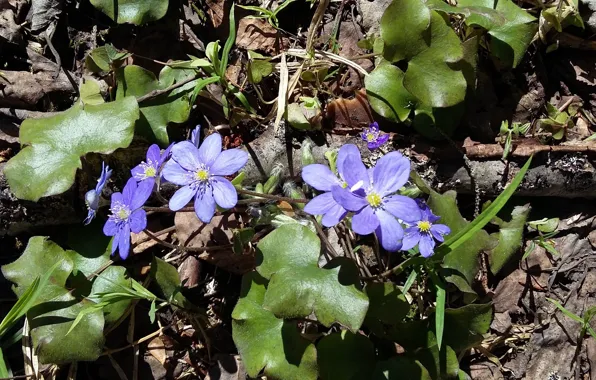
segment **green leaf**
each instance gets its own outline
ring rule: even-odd
[[[510,259],[521,247],[523,243],[523,233],[525,225],[530,209],[529,205],[515,207],[511,215],[511,221],[507,222],[499,221],[500,231],[492,235],[498,237],[498,243],[496,247],[489,252],[489,262],[491,271],[495,276]]]
[[[85,277],[90,276],[109,262],[111,258],[111,238],[103,234],[103,222],[95,219],[92,223],[86,226],[81,225],[71,226],[68,229],[67,243],[72,250],[66,251],[66,255],[73,263],[73,272],[81,272]]]
[[[375,351],[373,343],[366,336],[359,334],[354,334],[348,331],[344,330],[339,333],[333,333],[322,338],[317,345],[317,362],[319,366],[319,375],[322,380],[357,380],[366,378],[375,367]]]
[[[357,268],[351,260],[344,258],[335,258],[323,269],[317,267],[316,263],[303,267],[287,267],[274,274],[271,278],[265,298],[263,306],[274,313],[277,317],[286,318],[293,318],[308,317],[313,311],[319,322],[326,326],[331,326],[334,322],[338,322],[353,331],[357,331],[363,323],[368,307],[368,298],[359,288],[359,278]],[[280,228],[289,227],[293,225],[286,225]],[[307,228],[301,225],[294,225],[299,227]]]
[[[375,112],[393,122],[402,122],[406,120],[411,111],[412,106],[418,101],[410,92],[408,92],[403,85],[404,73],[397,67],[388,62],[384,61],[375,68],[365,79],[366,92],[371,106]]]
[[[436,290],[435,322],[435,333],[437,342],[437,346],[440,351],[442,344],[444,330],[445,326],[445,315],[446,293],[445,285],[439,278],[437,274],[431,271],[430,274]]]
[[[274,314],[262,307],[266,289],[266,280],[256,273],[252,272],[244,276],[240,298],[232,313],[232,336],[249,376],[256,377],[263,370],[265,375],[275,379],[317,380],[316,350],[314,345],[300,335],[295,322],[276,318]]]
[[[2,272],[5,278],[14,283],[13,290],[18,297],[21,298],[29,286],[37,279],[41,278],[46,274],[48,269],[54,267],[56,263],[59,263],[57,268],[53,271],[49,281],[54,285],[59,286],[64,286],[68,277],[73,269],[73,262],[67,257],[67,253],[61,247],[44,237],[37,236],[30,239],[26,248],[22,255],[15,261],[9,264],[2,266]]]
[[[457,2],[459,7],[484,7],[498,11],[503,18],[500,20],[495,17],[485,17],[474,14],[466,19],[467,25],[476,25],[486,29],[491,37],[490,45],[491,53],[497,57],[506,64],[515,67],[519,64],[536,33],[538,26],[535,18],[510,0],[499,0],[495,2],[491,0],[461,0]]]
[[[154,279],[153,283],[163,298],[173,303],[177,306],[191,309],[193,306],[180,291],[182,286],[178,272],[174,266],[157,257],[154,257],[151,265],[151,275]]]
[[[103,333],[104,323],[103,313],[99,308],[87,313],[83,310],[95,307],[95,303],[85,300],[78,302],[67,289],[55,286],[47,286],[43,302],[31,308],[27,316],[31,327],[31,335],[34,346],[41,362],[45,364],[53,363],[58,364],[79,361],[95,361],[103,351],[104,337]],[[84,315],[68,335],[68,333],[74,321],[82,311]]]
[[[387,282],[383,283],[367,283],[365,291],[369,298],[370,303],[364,324],[377,334],[380,335],[383,330],[383,325],[393,326],[403,321],[409,311],[410,306],[401,290],[393,282]]]
[[[428,35],[427,30],[431,23],[431,13],[422,0],[396,0],[391,3],[382,16],[380,26],[381,36],[384,41],[385,46],[383,54],[386,59],[392,62],[397,62],[404,59],[410,59],[427,49],[427,39]]]
[[[96,8],[101,11],[119,24],[130,23],[137,25],[141,25],[149,22],[158,20],[165,16],[168,9],[169,0],[90,0],[91,4]]]
[[[459,372],[459,363],[456,352],[449,346],[447,346],[443,349],[440,350],[437,345],[433,345],[430,347],[421,349],[416,351],[414,358],[420,362],[426,368],[433,379],[451,379],[457,377]]]
[[[84,82],[80,86],[79,93],[80,91],[80,101],[84,104],[96,105],[101,104],[105,102],[101,94],[99,83],[95,80],[91,78],[85,78]]]
[[[35,201],[42,197],[59,194],[69,189],[74,181],[76,170],[81,167],[80,157],[91,152],[108,154],[119,148],[126,148],[132,140],[134,132],[134,123],[139,117],[139,110],[135,97],[127,97],[118,101],[97,105],[86,105],[76,104],[68,110],[48,118],[28,119],[23,122],[20,128],[20,143],[27,146],[6,164],[4,172],[12,192],[20,199]]]
[[[229,34],[223,49],[222,54],[220,69],[218,73],[220,77],[225,77],[228,61],[231,51],[236,39],[236,34],[235,11],[235,5],[233,2],[229,14]]]
[[[571,319],[583,325],[584,323],[584,319],[573,313],[567,309],[556,300],[546,297],[547,300],[552,303],[565,315]]]
[[[401,380],[405,379],[428,380],[432,380],[432,379],[427,369],[419,362],[403,356],[395,356],[388,360],[379,362],[372,376],[372,380]]]
[[[2,349],[0,349],[0,377],[5,378],[9,378],[11,375],[8,370],[4,359],[4,355]]]
[[[483,340],[483,336],[489,329],[492,319],[492,304],[472,304],[458,308],[445,310],[445,329],[443,342],[457,352],[465,350],[479,343]]]
[[[447,107],[455,105],[463,101],[466,93],[467,83],[460,66],[455,64],[463,59],[463,49],[459,39],[449,24],[435,11],[431,11],[430,37],[429,35],[430,46],[417,54],[409,61],[403,82],[404,87],[413,95],[424,103],[434,107]],[[394,28],[397,32],[401,31],[401,28]]]
[[[123,288],[132,288],[132,284],[131,280],[126,273],[126,268],[117,266],[110,266],[105,270],[94,280],[89,298],[92,298],[99,293],[112,293],[122,292]],[[106,323],[114,323],[124,314],[131,303],[132,299],[128,299],[109,304],[103,307],[104,318]]]
[[[268,76],[272,73],[274,69],[274,65],[270,62],[266,60],[260,59],[251,59],[248,64],[248,76],[249,82],[253,84],[257,84],[261,82],[263,78]]]
[[[314,312],[318,320],[327,327],[336,321],[355,331],[359,329],[365,317],[368,307],[368,298],[359,288],[359,278],[357,269],[353,261],[343,258],[335,258],[323,269],[318,267],[318,260],[320,252],[320,242],[317,236],[306,227],[299,224],[287,224],[273,231],[257,245],[257,271],[263,276],[271,280],[269,284],[263,305],[278,317],[291,318],[305,317]]]
[[[141,133],[147,137],[155,140],[164,146],[169,144],[169,139],[167,131],[167,126],[169,122],[182,123],[188,120],[191,107],[189,100],[191,91],[195,86],[194,80],[181,87],[152,99],[145,101],[140,104],[141,119],[136,123]],[[161,71],[158,81],[153,73],[139,66],[130,65],[118,71],[117,78],[118,86],[116,98],[120,99],[129,96],[141,97],[155,90],[162,90],[194,76],[194,70],[176,69],[165,67]]]

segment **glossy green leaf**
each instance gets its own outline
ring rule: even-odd
[[[375,366],[375,349],[373,343],[365,335],[352,333],[346,330],[337,333],[333,333],[322,338],[317,345],[317,361],[319,368],[319,375],[322,380],[358,380],[367,378]]]
[[[196,83],[192,81],[181,87],[152,99],[145,101],[140,104],[141,117],[137,123],[138,132],[166,146],[169,142],[167,127],[170,122],[179,123],[185,122],[189,117],[191,106],[189,101],[190,94]],[[175,69],[165,66],[160,73],[158,80],[153,73],[139,66],[130,65],[118,71],[117,77],[118,85],[116,98],[120,99],[129,96],[139,97],[147,94],[152,91],[166,89],[174,84],[195,76],[194,70],[180,69]]]
[[[139,118],[139,109],[135,97],[127,97],[118,101],[97,105],[86,105],[76,104],[68,110],[48,118],[26,119],[20,127],[20,143],[26,146],[5,165],[4,172],[12,192],[20,199],[36,201],[42,197],[59,194],[69,189],[74,181],[76,170],[81,167],[80,157],[91,152],[108,154],[119,148],[126,148],[133,139],[135,121]]]
[[[313,312],[321,324],[329,326],[336,321],[355,331],[359,329],[365,317],[368,307],[368,297],[359,289],[359,277],[357,269],[353,261],[343,258],[335,258],[324,268],[319,268],[318,261],[320,250],[320,242],[316,234],[306,227],[299,224],[285,224],[267,235],[257,246],[257,271],[263,276],[271,280],[268,287],[263,304],[265,308],[272,311],[277,317],[286,318],[308,317]]]
[[[392,282],[386,282],[382,283],[367,283],[365,291],[369,298],[369,306],[364,324],[377,334],[381,334],[385,325],[393,326],[403,321],[409,311],[410,307],[402,291]]]
[[[511,215],[511,219],[509,222],[501,221],[498,222],[500,229],[498,233],[492,234],[498,238],[498,243],[496,247],[490,251],[488,255],[491,272],[496,275],[518,250],[522,247],[523,241],[523,233],[528,215],[530,211],[530,206],[529,205],[515,207]]]
[[[92,223],[86,226],[82,225],[72,226],[68,228],[67,242],[72,251],[66,251],[66,255],[73,263],[74,268],[72,272],[81,272],[85,277],[90,276],[109,262],[111,258],[111,238],[106,236],[103,232],[103,222],[96,218]]]
[[[249,376],[256,377],[263,370],[266,376],[275,379],[317,380],[317,354],[314,345],[300,335],[295,322],[279,319],[272,313],[262,307],[265,294],[267,281],[255,272],[244,275],[240,298],[232,313],[232,333],[233,339]]]
[[[411,93],[406,90],[403,84],[404,73],[397,67],[384,60],[365,79],[365,84],[367,97],[373,110],[382,116],[394,122],[401,122],[406,120],[417,100]]]
[[[119,24],[130,23],[137,25],[141,25],[149,22],[158,20],[165,16],[168,9],[169,0],[90,0],[91,4],[96,8],[101,11]]]
[[[157,257],[154,257],[151,266],[151,275],[154,279],[152,283],[164,299],[174,303],[177,306],[188,308],[193,308],[193,306],[181,292],[182,286],[178,272],[174,266]]]
[[[91,78],[86,78],[80,86],[79,90],[80,94],[80,101],[84,104],[96,105],[101,104],[105,102],[101,94],[99,83],[95,80]]]
[[[257,84],[261,82],[263,78],[268,76],[273,73],[274,67],[273,63],[263,59],[257,59],[260,58],[265,58],[259,54],[257,55],[253,52],[249,52],[249,55],[252,55],[247,67],[249,82],[253,84]]]
[[[126,58],[130,57],[130,53],[118,51],[113,45],[108,43],[103,46],[94,49],[86,56],[86,66],[90,71],[95,73],[108,72],[117,67],[121,66]]]
[[[126,273],[126,268],[118,266],[110,266],[103,271],[94,281],[89,298],[93,299],[94,296],[100,293],[119,293],[123,291],[123,288],[132,288],[132,282]],[[106,323],[114,323],[123,315],[131,303],[133,299],[127,299],[111,303],[103,307],[104,318]]]
[[[44,237],[37,236],[30,239],[26,248],[22,255],[15,261],[9,264],[2,266],[2,272],[5,278],[14,283],[13,290],[18,297],[20,298],[30,285],[38,278],[42,278],[46,273],[48,269],[53,267],[56,263],[60,263],[57,268],[53,271],[49,282],[57,286],[64,286],[68,277],[73,269],[73,262],[68,257],[68,250],[66,253],[61,247]]]
[[[430,35],[428,39],[431,44],[424,50],[415,55],[408,63],[408,67],[403,82],[404,87],[414,96],[432,107],[447,107],[455,105],[463,101],[466,93],[467,83],[461,68],[455,64],[463,59],[463,49],[459,39],[451,27],[440,14],[435,11],[431,11]],[[402,28],[395,28],[398,32]]]
[[[371,377],[372,380],[402,380],[406,379],[427,380],[433,380],[426,368],[419,362],[403,356],[396,356],[388,360],[379,362],[376,367]]]
[[[422,0],[394,0],[385,11],[381,19],[380,26],[381,36],[384,41],[385,46],[383,54],[386,59],[392,62],[397,62],[404,59],[408,60],[427,49],[428,36],[427,31],[431,22],[431,12]]]

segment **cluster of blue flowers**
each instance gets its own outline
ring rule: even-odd
[[[423,201],[396,194],[407,182],[410,174],[410,161],[398,152],[392,152],[381,157],[373,168],[367,169],[363,163],[358,148],[354,145],[348,144],[339,149],[337,160],[337,176],[326,165],[314,164],[306,166],[302,173],[303,180],[312,187],[322,192],[305,206],[304,211],[313,215],[323,215],[322,224],[327,227],[331,227],[339,223],[349,212],[353,212],[352,223],[352,230],[361,235],[375,233],[384,249],[388,251],[408,250],[418,245],[420,253],[426,258],[434,253],[435,239],[441,242],[450,231],[449,227],[441,224],[435,224],[439,219]]]
[[[185,206],[194,198],[194,206],[197,217],[205,223],[209,223],[216,211],[216,205],[226,209],[234,207],[238,198],[236,190],[232,183],[222,176],[232,175],[243,167],[248,160],[248,154],[240,149],[231,149],[222,151],[222,139],[220,134],[212,134],[205,139],[202,145],[198,145],[199,127],[192,132],[191,141],[184,141],[171,145],[163,153],[155,143],[148,149],[146,159],[130,171],[132,176],[121,191],[112,194],[109,218],[103,228],[104,235],[115,237],[112,246],[112,255],[118,250],[121,259],[127,259],[130,248],[130,232],[139,233],[145,229],[147,224],[146,212],[142,207],[152,194],[158,177],[182,187],[175,193],[169,202],[170,209],[175,212]],[[86,225],[94,218],[99,205],[100,195],[111,174],[109,167],[103,165],[100,178],[96,187],[88,192],[85,197],[88,210],[88,215],[85,221]]]
[[[434,253],[435,239],[441,242],[450,231],[447,226],[436,223],[439,219],[423,201],[397,194],[398,190],[408,182],[410,171],[410,161],[398,152],[387,153],[379,160],[373,168],[367,169],[363,163],[358,148],[348,143],[339,150],[337,158],[337,173],[333,173],[326,165],[314,164],[304,167],[302,175],[304,181],[315,189],[322,192],[305,206],[304,211],[313,215],[322,215],[322,224],[327,227],[333,227],[352,212],[352,229],[361,236],[375,232],[382,246],[388,251],[409,250],[418,245],[420,253],[427,258]],[[248,154],[240,149],[230,149],[222,151],[222,137],[218,134],[209,135],[199,146],[199,126],[192,133],[190,141],[183,141],[172,145],[163,151],[155,144],[148,149],[146,159],[131,170],[131,176],[121,192],[112,193],[109,217],[103,228],[105,235],[114,237],[112,255],[118,250],[121,258],[126,259],[130,249],[130,234],[143,232],[147,224],[147,217],[143,206],[152,194],[158,178],[180,186],[169,201],[169,208],[173,211],[180,210],[193,200],[195,213],[202,222],[209,223],[216,211],[216,205],[227,210],[237,205],[238,197],[235,187],[225,176],[232,175],[244,167],[248,160]],[[95,217],[100,201],[102,191],[111,174],[111,170],[104,164],[96,187],[88,192],[85,197],[88,210],[86,225]],[[368,141],[370,150],[387,142],[388,135],[381,135],[374,122],[363,137]]]

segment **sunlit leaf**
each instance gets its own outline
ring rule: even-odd
[[[127,23],[131,23],[137,25],[141,25],[149,22],[158,20],[164,16],[168,9],[169,0],[90,0],[91,4],[111,18],[111,19],[120,24]]]
[[[502,268],[521,247],[523,243],[523,233],[525,225],[530,209],[529,205],[515,207],[511,215],[511,219],[509,222],[501,221],[498,222],[500,229],[498,233],[493,234],[499,241],[496,247],[490,251],[488,255],[491,272],[496,275]]]
[[[126,268],[118,266],[110,266],[103,271],[94,281],[89,298],[93,299],[94,295],[99,293],[122,292],[122,288],[132,288],[132,284],[131,280],[126,273]],[[125,312],[128,307],[131,303],[132,299],[123,300],[108,304],[102,308],[106,324],[107,323],[112,323],[118,320]]]
[[[394,122],[400,122],[405,120],[410,113],[413,106],[417,100],[411,93],[404,88],[403,83],[404,73],[397,67],[385,61],[380,64],[365,78],[365,82],[367,97],[373,110],[382,116]]]

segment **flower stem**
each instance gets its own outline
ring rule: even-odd
[[[290,203],[307,203],[311,200],[305,199],[296,199],[288,197],[284,197],[275,195],[268,194],[264,194],[257,192],[241,189],[237,189],[238,193],[241,194],[253,196],[262,198],[275,200],[280,201],[284,201]]]
[[[425,259],[420,256],[412,256],[407,259],[395,267],[375,276],[367,277],[360,278],[365,281],[373,281],[388,277],[393,274],[398,274],[402,272],[406,267],[414,265],[423,263]]]

